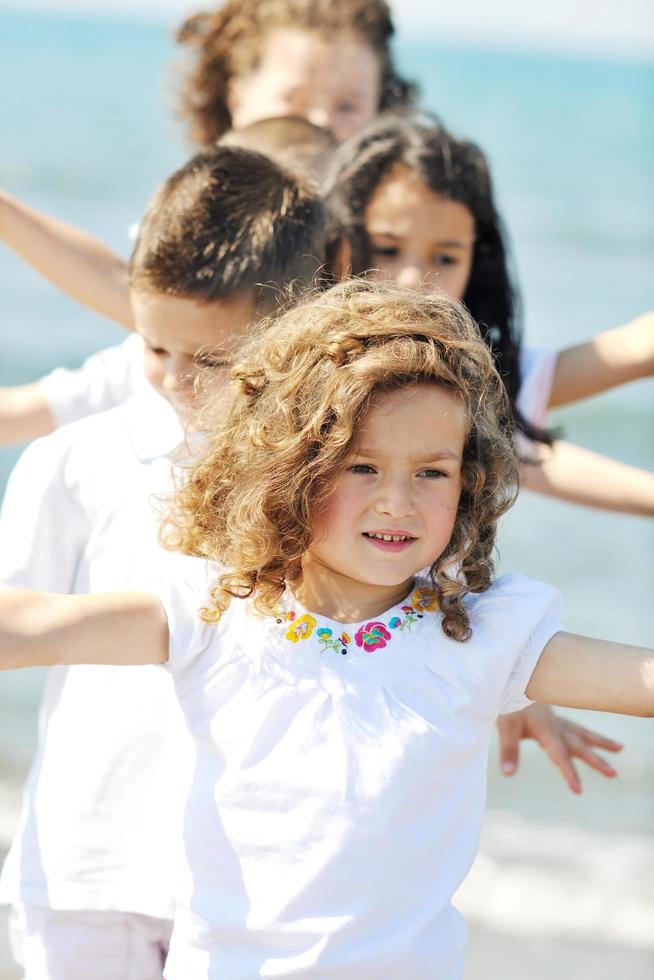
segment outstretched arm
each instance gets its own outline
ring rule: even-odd
[[[95,595],[64,595],[24,590],[8,590],[0,593],[0,669],[12,669],[59,664],[99,664],[116,665],[159,664],[168,659],[168,628],[164,609],[156,596],[148,593],[107,593]]]
[[[0,446],[8,446],[28,441],[52,432],[55,427],[48,400],[40,383],[36,382],[20,386],[0,388]]]
[[[521,488],[591,507],[645,516],[654,516],[654,474],[608,458],[589,450],[558,440],[551,446],[539,446],[535,451],[535,462],[521,465]]]
[[[527,697],[542,703],[646,717],[654,717],[654,650],[560,632],[546,644],[526,689]]]
[[[5,192],[0,192],[0,238],[10,249],[62,291],[82,304],[132,330],[134,326],[127,281],[127,268],[123,259],[93,236],[29,207]]]
[[[594,748],[598,748],[613,752],[621,751],[622,745],[555,713],[548,705],[534,704],[520,711],[499,716],[497,723],[499,736],[500,762],[501,771],[509,777],[518,770],[520,741],[524,739],[534,739],[546,753],[554,765],[558,767],[571,792],[578,794],[582,792],[582,783],[573,761],[576,757],[608,778],[616,776],[616,771]]]
[[[622,326],[599,334],[592,340],[561,350],[558,355],[548,407],[552,408],[583,399],[624,383],[654,374],[654,310]]]

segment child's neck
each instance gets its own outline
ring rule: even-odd
[[[321,564],[308,556],[304,557],[302,579],[294,584],[293,591],[299,602],[308,610],[338,622],[347,623],[355,623],[380,615],[401,601],[411,590],[413,579],[398,585],[387,586],[370,584],[352,579]]]

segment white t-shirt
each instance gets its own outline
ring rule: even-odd
[[[41,708],[39,746],[27,783],[21,823],[4,868],[0,888],[0,901],[29,903],[56,909],[115,910],[172,919],[172,898],[178,863],[173,847],[181,838],[181,802],[193,752],[168,674],[155,667],[60,666],[49,669]],[[179,444],[183,432],[170,406],[151,389],[124,406],[70,425],[28,446],[10,479],[0,522],[0,583],[6,586],[79,593],[139,588],[144,581],[164,581],[194,560],[164,552],[157,544],[157,516],[148,497],[171,489],[169,453]]]
[[[132,334],[120,344],[90,356],[78,369],[58,368],[40,380],[56,427],[62,426],[94,414],[106,411],[125,402],[131,396],[140,393],[148,384],[144,375],[143,362],[144,343],[140,335]]]
[[[524,418],[536,426],[542,429],[546,428],[548,423],[548,408],[558,355],[557,351],[540,348],[531,348],[527,347],[520,350],[520,370],[521,382],[516,401],[517,406]]]
[[[466,598],[474,637],[463,645],[445,638],[439,612],[429,610],[433,592],[419,591],[371,623],[344,625],[308,613],[291,598],[276,620],[255,615],[244,600],[234,600],[218,626],[203,623],[196,612],[206,601],[206,581],[186,581],[161,594],[170,625],[170,671],[196,747],[196,771],[186,809],[184,834],[189,873],[179,892],[166,980],[244,980],[259,976],[359,980],[460,980],[467,929],[449,900],[470,868],[477,847],[485,798],[487,748],[497,714],[527,706],[525,688],[544,645],[560,628],[557,592],[517,575],[505,575],[487,593]]]

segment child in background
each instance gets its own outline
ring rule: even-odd
[[[281,116],[262,119],[237,130],[231,130],[222,136],[219,142],[222,146],[237,146],[263,153],[295,170],[301,169],[308,178],[314,180],[320,187],[326,178],[332,156],[337,145],[335,138],[329,131],[314,125],[303,118],[291,116]]]
[[[298,179],[258,153],[223,146],[197,155],[163,184],[142,221],[130,265],[130,293],[144,373],[141,384],[124,405],[80,421],[30,445],[9,480],[0,523],[0,583],[9,586],[76,592],[132,588],[145,579],[168,580],[182,559],[164,552],[157,546],[157,523],[149,499],[171,487],[171,457],[184,441],[183,423],[193,396],[197,352],[214,372],[221,369],[220,351],[264,311],[273,309],[283,287],[312,280],[325,251],[325,216],[320,199]],[[2,873],[0,899],[13,905],[13,946],[29,980],[159,980],[172,925],[172,897],[184,786],[193,772],[185,732],[168,677],[146,667],[132,671],[60,666],[49,672],[41,710],[39,745],[27,786],[21,824]]]
[[[93,236],[35,210],[8,194],[0,191],[0,239],[38,272],[73,298],[131,331],[136,328],[130,299],[127,265],[123,259]],[[57,427],[116,406],[143,387],[143,345],[140,337],[132,336],[122,343],[89,357],[82,367],[74,370],[59,368],[34,383],[0,389],[0,445],[7,446],[45,435]],[[302,181],[320,182],[335,142],[329,133],[301,119],[279,118],[254,123],[240,131],[226,134],[220,145],[241,147],[259,152],[280,162],[283,167],[302,172]]]
[[[390,9],[382,0],[229,0],[215,9],[190,16],[177,31],[177,40],[187,51],[191,62],[183,84],[180,114],[188,122],[191,141],[201,145],[210,145],[230,128],[239,129],[255,121],[274,116],[298,116],[332,132],[338,141],[346,138],[384,109],[411,104],[415,88],[399,76],[393,63],[389,44],[394,33]]]
[[[425,113],[404,115],[390,113],[380,117],[337,150],[330,181],[329,206],[351,243],[354,274],[370,270],[372,276],[415,288],[443,288],[448,295],[463,301],[484,331],[509,395],[518,429],[534,442],[522,444],[526,453],[541,464],[522,466],[521,486],[582,504],[650,516],[654,515],[654,475],[547,437],[547,409],[589,396],[625,382],[654,374],[654,314],[650,313],[616,329],[598,335],[589,342],[555,352],[534,351],[522,346],[516,291],[510,277],[502,223],[495,206],[490,172],[484,154],[473,143],[453,137],[435,118]]]
[[[535,698],[590,709],[654,716],[654,652],[562,633],[556,592],[513,573],[493,582],[492,553],[498,519],[516,495],[517,467],[510,434],[511,412],[488,350],[465,309],[441,295],[416,294],[393,286],[354,282],[337,287],[285,314],[245,351],[234,369],[228,396],[209,405],[209,444],[172,505],[167,536],[173,547],[219,563],[210,592],[203,575],[161,591],[68,597],[13,590],[0,595],[0,664],[7,668],[56,663],[167,663],[196,749],[196,771],[184,813],[188,874],[179,891],[166,980],[228,980],[259,976],[347,977],[354,980],[394,977],[461,979],[466,930],[450,899],[474,860],[484,803],[486,755],[494,718]]]

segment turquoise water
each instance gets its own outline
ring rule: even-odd
[[[490,157],[524,295],[527,338],[534,344],[559,347],[619,323],[654,305],[654,194],[651,175],[654,170],[653,66],[525,56],[479,50],[399,45],[398,56],[407,73],[421,81],[426,105],[439,111],[451,128],[479,141]],[[19,197],[97,233],[125,255],[130,250],[126,230],[138,218],[155,184],[187,155],[182,132],[169,110],[173,88],[169,64],[174,52],[165,28],[157,25],[44,18],[0,13],[3,53],[0,63],[0,183]],[[654,523],[643,519],[595,512],[525,495],[502,527],[501,562],[561,587],[569,628],[633,642],[653,642],[652,564]],[[651,723],[598,716],[587,721],[628,742],[620,784],[588,778],[589,791],[580,802],[569,796],[540,753],[529,751],[520,778],[509,784],[491,779],[491,808],[600,831],[650,834],[654,825],[654,737]],[[76,364],[87,353],[121,338],[120,330],[68,302],[6,252],[0,250],[0,385],[31,380],[59,363]],[[568,438],[637,465],[654,469],[653,382],[648,380],[556,415]],[[0,772],[24,765],[33,744],[38,677],[31,672],[3,678],[0,687]],[[0,451],[0,488],[16,454]]]

